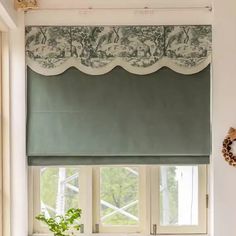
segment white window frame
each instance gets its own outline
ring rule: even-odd
[[[88,234],[92,233],[90,230],[92,226],[92,207],[90,203],[92,202],[92,188],[91,184],[92,180],[92,168],[88,167],[78,166],[79,176],[79,184],[81,192],[86,193],[79,196],[80,200],[77,207],[82,209],[82,214],[80,222],[84,225],[83,231]],[[50,232],[47,227],[37,220],[34,217],[40,213],[40,204],[41,206],[40,199],[40,167],[30,167],[29,175],[33,178],[30,178],[29,185],[29,189],[31,193],[30,196],[31,202],[30,200],[29,209],[32,205],[32,209],[29,213],[29,222],[31,222],[32,228],[31,233],[36,234],[49,234]],[[70,166],[65,166],[65,168],[72,167]],[[74,169],[78,167],[72,166]],[[86,224],[83,223],[86,222]]]
[[[147,200],[146,192],[147,194],[146,187],[147,187],[146,182],[147,184],[146,177],[146,168],[142,166],[138,166],[139,172],[139,189],[138,187],[139,193],[139,213],[143,213],[139,215],[139,225],[135,226],[104,226],[100,221],[100,168],[94,168],[93,177],[93,190],[94,188],[93,195],[93,199],[94,213],[93,217],[94,221],[94,227],[93,231],[97,233],[142,233],[140,234],[145,233],[145,229],[147,224],[146,212],[147,206]],[[96,226],[98,225],[99,226],[99,230],[100,231],[96,232],[98,230]],[[123,166],[113,166],[115,167],[125,167]],[[129,165],[129,167],[132,167],[132,166]],[[137,166],[133,166],[133,167],[137,167]]]
[[[10,67],[9,52],[10,54],[9,47],[9,32],[7,31],[7,27],[4,22],[0,21],[0,30],[6,30],[5,32],[1,31],[1,41],[0,45],[1,55],[1,76],[0,74],[1,80],[1,169],[1,191],[2,189],[1,196],[1,210],[2,218],[1,227],[1,231],[2,235],[11,235],[11,224],[10,226],[11,218],[11,167],[11,158],[10,132],[10,82],[9,75]]]
[[[153,235],[153,225],[156,225],[157,235],[191,235],[196,234],[203,235],[207,234],[207,204],[206,200],[207,192],[207,169],[206,165],[200,165],[198,168],[199,186],[198,191],[199,195],[198,200],[198,204],[199,226],[161,226],[159,222],[159,177],[159,166],[139,166],[140,175],[139,179],[140,213],[140,220],[141,224],[137,227],[123,226],[111,226],[113,227],[102,226],[99,221],[100,215],[100,193],[99,186],[100,174],[98,166],[78,166],[80,177],[80,190],[86,194],[80,195],[80,203],[78,207],[82,208],[83,213],[82,214],[81,224],[84,224],[84,229],[83,233],[86,235],[98,234],[102,235],[113,234],[119,234],[127,233],[131,235]],[[48,235],[50,231],[36,220],[35,216],[40,213],[40,201],[39,197],[40,191],[40,167],[30,167],[29,170],[29,215],[30,229],[33,229],[28,233],[33,234]],[[96,232],[97,228],[95,224],[99,224],[99,232]]]
[[[208,200],[207,193],[207,169],[205,165],[199,165],[198,168],[198,225],[182,226],[162,226],[160,223],[160,204],[159,206],[160,200],[160,188],[156,186],[160,186],[160,166],[155,166],[151,167],[151,190],[152,188],[151,204],[153,212],[150,214],[152,215],[151,222],[152,226],[156,225],[156,229],[158,234],[207,234],[207,198]]]

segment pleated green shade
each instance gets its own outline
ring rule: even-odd
[[[28,68],[28,110],[27,133],[27,152],[29,165],[83,165],[144,164],[209,164],[210,146],[210,66],[195,75],[184,75],[174,72],[167,68],[163,68],[152,74],[139,76],[130,73],[121,68],[117,67],[107,74],[96,76],[85,74],[74,68],[70,68],[62,74],[49,77],[37,74]]]

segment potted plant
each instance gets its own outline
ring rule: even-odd
[[[44,214],[39,214],[37,217],[36,215],[36,219],[46,224],[51,232],[53,232],[54,236],[69,236],[74,235],[74,233],[80,229],[80,224],[76,223],[81,217],[81,209],[78,209],[72,208],[68,210],[65,215],[57,215],[54,217],[47,218]]]

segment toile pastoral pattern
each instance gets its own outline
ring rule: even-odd
[[[199,26],[30,26],[26,27],[26,53],[27,63],[32,69],[41,74],[50,75],[59,74],[73,66],[88,74],[100,74],[107,73],[116,66],[121,66],[132,73],[141,74],[146,74],[154,72],[164,66],[169,67],[174,70],[181,73],[188,74],[195,73],[203,69],[210,63],[212,47],[211,42],[212,35],[211,26],[201,25]]]

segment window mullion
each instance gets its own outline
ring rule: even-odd
[[[151,167],[149,166],[145,166],[144,169],[144,182],[143,180],[140,188],[140,192],[144,195],[143,200],[140,205],[144,207],[144,215],[140,217],[142,217],[144,218],[142,226],[142,233],[145,235],[150,235],[151,215]],[[142,218],[141,219],[142,221]]]
[[[100,168],[98,167],[93,167],[92,174],[92,182],[93,180],[92,187],[93,185],[92,190],[93,205],[92,220],[93,220],[92,225],[92,232],[94,232],[99,233],[95,231],[99,230],[97,229],[96,225],[100,225]]]
[[[93,211],[92,213],[93,205],[93,201],[92,194],[93,190],[92,185],[92,167],[90,166],[86,166],[88,167],[80,167],[79,176],[80,195],[79,196],[79,208],[83,209],[82,210],[81,222],[84,226],[84,233],[87,234],[91,234],[92,232],[92,223],[93,225],[92,219]]]
[[[33,211],[33,229],[34,233],[38,233],[40,232],[47,233],[48,231],[48,230],[41,226],[41,223],[35,219],[35,216],[39,214],[41,212],[40,207],[41,203],[40,194],[40,168],[38,167],[33,167],[33,194],[32,192],[33,198],[33,206],[34,204]]]
[[[159,223],[159,192],[160,194],[159,187],[159,167],[157,166],[153,166],[149,168],[151,168],[150,175],[151,173],[150,183],[151,189],[150,187],[151,205],[151,209],[150,213],[151,217],[150,234],[154,234],[153,229],[154,225],[156,225],[158,230],[160,224]]]
[[[150,234],[149,228],[148,225],[150,225],[150,178],[149,171],[148,167],[142,166],[143,167],[139,167],[139,207],[140,227],[140,233],[145,235]]]
[[[198,205],[199,215],[198,214],[199,222],[199,227],[201,230],[201,231],[206,233],[207,231],[207,223],[206,225],[207,219],[207,192],[208,194],[207,187],[207,167],[205,166],[199,166],[198,169],[198,182],[199,180],[198,186],[199,190],[198,197],[198,201],[199,207]]]

